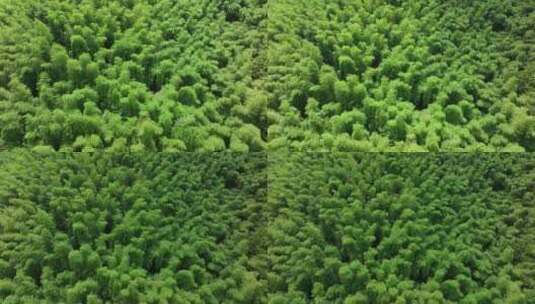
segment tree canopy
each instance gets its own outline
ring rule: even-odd
[[[535,298],[535,253],[534,186],[535,160],[531,154],[445,154],[301,153],[268,155],[264,153],[31,153],[25,150],[0,153],[0,302],[8,304],[46,303],[355,303],[507,303],[530,304]]]
[[[534,1],[451,1],[433,0],[411,1],[361,0],[272,0],[269,8],[268,33],[270,44],[268,50],[269,63],[265,85],[269,96],[268,116],[269,120],[268,141],[271,150],[312,151],[432,151],[484,151],[491,152],[534,151],[535,133],[535,93],[533,83],[535,51],[535,37],[532,29],[535,25]],[[364,119],[348,119],[347,113],[358,112]]]
[[[191,0],[175,1],[135,0],[131,1],[69,0],[32,1],[0,0],[0,148],[45,146],[58,151],[92,151],[96,150],[119,151],[191,151],[206,152],[216,150],[255,151],[264,150],[265,137],[261,131],[265,105],[255,101],[263,95],[254,89],[259,76],[256,65],[258,49],[262,46],[262,30],[266,12],[258,0]]]
[[[180,154],[172,153],[114,154],[108,153],[82,154],[34,154],[23,151],[0,153],[0,302],[8,304],[50,303],[259,303],[262,284],[251,257],[257,249],[251,241],[255,236],[255,228],[262,219],[256,211],[266,200],[266,158],[264,154]]]
[[[481,151],[504,152],[535,151],[535,71],[534,0],[445,1],[441,0],[398,1],[386,0],[147,0],[68,0],[32,1],[0,0],[0,148],[21,147],[62,151],[195,151],[199,152],[280,150],[303,151]]]
[[[272,155],[269,164],[268,219],[267,229],[268,247],[267,258],[272,266],[267,275],[268,303],[533,303],[535,292],[533,282],[534,264],[533,229],[534,194],[533,179],[535,160],[532,155],[498,154],[446,154],[295,153]]]

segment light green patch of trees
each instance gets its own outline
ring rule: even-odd
[[[116,1],[82,0],[24,1],[0,0],[0,148],[22,147],[66,151],[258,151],[262,150],[323,151],[456,151],[515,152],[535,150],[535,100],[534,1],[467,1],[313,0],[200,0],[140,0]]]
[[[535,1],[446,1],[438,0],[404,1],[371,0],[305,1],[272,0],[269,8],[268,35],[270,39],[266,85],[269,95],[268,116],[269,120],[268,141],[270,150],[313,151],[462,151],[493,152],[534,151],[535,133],[535,93],[533,82],[535,51],[535,36],[532,29],[535,23]],[[351,120],[345,115],[356,110],[363,114],[363,119]]]
[[[58,151],[217,151],[221,150],[254,151],[264,150],[265,138],[261,133],[264,105],[255,101],[258,95],[255,89],[255,50],[261,47],[262,30],[266,12],[262,4],[256,0],[184,1],[159,1],[149,0],[119,1],[81,0],[25,1],[1,0],[0,6],[0,148],[27,147],[45,147]]]

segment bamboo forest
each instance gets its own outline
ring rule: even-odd
[[[535,304],[535,0],[0,0],[0,304],[522,304]]]
[[[0,298],[3,303],[293,303],[467,303],[532,303],[535,298],[535,157],[530,154],[472,154],[280,153],[268,157],[263,153],[123,153],[35,153],[19,150],[0,155]]]
[[[495,0],[473,1],[451,0],[177,0],[0,0],[0,148],[24,147],[40,151],[180,151],[213,152],[289,151],[416,152],[458,151],[473,152],[522,152],[535,150],[535,0]]]

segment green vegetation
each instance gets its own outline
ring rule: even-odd
[[[268,212],[270,220],[267,229],[268,249],[267,258],[272,266],[267,274],[270,303],[367,303],[371,304],[386,303],[535,303],[534,275],[535,267],[534,227],[535,193],[534,183],[535,161],[534,155],[428,154],[403,154],[295,153],[270,156],[269,171]]]
[[[256,211],[266,201],[266,157],[262,154],[110,154],[31,154],[21,151],[0,154],[0,302],[4,304],[55,303],[251,303],[262,290],[249,256],[257,250],[249,240],[260,219]]]
[[[75,1],[61,0],[39,1],[0,0],[0,148],[22,147],[66,151],[92,151],[96,150],[119,151],[216,151],[229,149],[236,151],[261,151],[265,145],[261,130],[265,128],[265,99],[255,87],[261,74],[257,69],[264,32],[265,10],[258,0],[158,0],[129,0],[113,1],[91,0]]]
[[[26,147],[41,150],[80,151],[258,151],[262,150],[323,151],[535,151],[535,0],[508,0],[464,1],[425,0],[409,1],[387,0],[127,0],[114,1],[92,0],[0,0],[0,148]]]
[[[96,303],[388,304],[392,303],[535,304],[535,160],[532,154],[482,154],[478,152],[535,152],[535,0],[105,0],[0,0],[0,273],[0,302],[10,304],[43,303]],[[344,152],[473,152],[469,154],[373,154]]]
[[[535,304],[535,160],[532,154],[346,154],[341,152],[535,152],[535,0],[410,0],[0,0],[0,151],[0,182],[0,303],[224,303],[317,304],[392,303]]]
[[[389,154],[311,153],[275,154],[268,159],[265,153],[232,154],[174,153],[113,154],[109,153],[38,154],[17,150],[0,154],[0,302],[8,304],[46,303],[271,303],[363,303],[367,304],[396,303],[531,304],[535,298],[535,187],[535,158],[530,154]]]
[[[421,0],[413,1],[377,0],[272,0],[269,7],[268,38],[271,44],[268,51],[269,65],[265,86],[269,94],[269,124],[268,141],[271,149],[284,149],[306,151],[535,151],[535,17],[535,0],[513,1],[508,0],[466,1]]]

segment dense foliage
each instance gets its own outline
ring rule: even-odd
[[[386,154],[297,153],[270,157],[269,168],[268,216],[270,220],[267,229],[269,271],[267,275],[270,303],[342,303],[346,304],[383,303],[535,303],[534,275],[535,269],[534,225],[535,195],[535,159],[532,155],[426,154]]]
[[[271,0],[268,19],[269,63],[265,85],[269,94],[269,125],[268,140],[270,149],[359,151],[535,151],[535,1],[489,0],[482,1],[436,0],[403,1],[393,0]]]
[[[260,219],[256,210],[265,203],[266,193],[265,154],[135,154],[131,155],[95,154],[66,155],[62,154],[38,155],[18,152],[0,154],[0,302],[4,304],[55,303],[256,303],[262,286],[257,280],[250,256],[262,248],[255,248],[250,240]]]
[[[0,148],[29,147],[39,150],[90,151],[101,149],[113,151],[250,151],[286,149],[308,151],[535,151],[535,0],[488,0],[484,1],[432,0],[405,1],[393,0],[124,0],[115,1],[95,0],[0,0]]]
[[[265,154],[110,154],[33,154],[22,151],[0,153],[0,302],[8,304],[45,303],[256,303],[284,304],[327,303],[354,304],[406,303],[521,304],[535,303],[535,158],[528,154],[477,155],[453,154],[275,154],[268,159]]]
[[[535,304],[535,154],[375,154],[342,152],[535,152],[535,0],[268,0],[0,0],[0,151],[0,178],[0,302],[8,304],[45,303],[152,303],[387,304],[394,303]]]
[[[36,147],[40,150],[89,151],[100,149],[115,151],[140,151],[147,150],[170,151],[216,151],[228,149],[235,151],[257,151],[263,149],[264,140],[260,131],[265,128],[265,99],[256,89],[256,81],[261,75],[257,68],[263,41],[263,26],[265,11],[259,0],[157,0],[129,0],[113,1],[91,0],[74,1],[62,0],[38,1],[0,0],[0,147]]]

